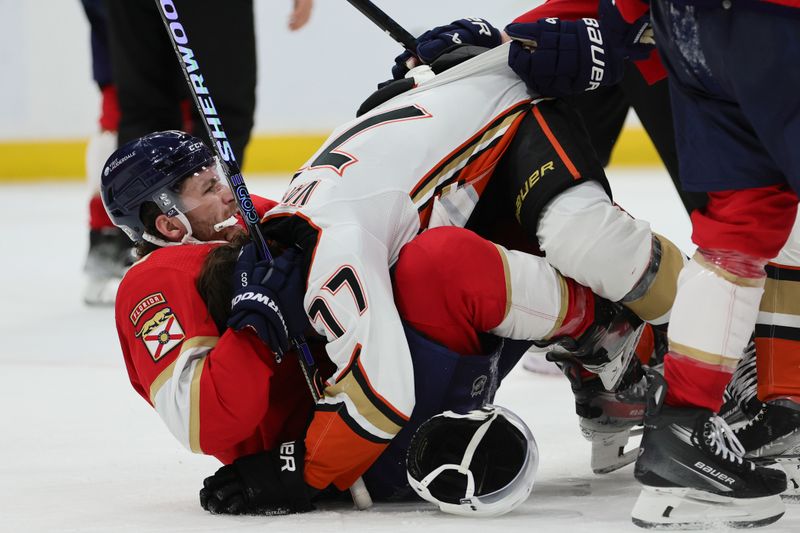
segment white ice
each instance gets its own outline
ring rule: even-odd
[[[3,249],[0,264],[0,514],[0,531],[172,532],[177,531],[321,531],[452,532],[521,531],[585,533],[641,531],[630,522],[629,512],[639,491],[630,467],[606,476],[593,475],[589,467],[589,445],[579,434],[568,383],[561,376],[544,376],[516,369],[501,387],[496,401],[519,413],[531,425],[541,453],[538,481],[529,500],[511,515],[487,520],[461,518],[442,514],[427,505],[378,505],[362,513],[344,508],[286,517],[214,517],[200,509],[197,496],[202,480],[219,466],[214,459],[191,454],[174,440],[151,408],[129,386],[116,336],[112,309],[87,308],[81,303],[82,266],[87,244],[85,187],[77,182],[0,186],[0,215]],[[617,201],[635,216],[651,220],[656,231],[670,237],[688,252],[690,225],[664,172],[611,169],[610,173]],[[800,532],[800,508],[788,504],[786,516],[763,531]],[[284,179],[247,178],[251,192],[273,197],[284,188]]]

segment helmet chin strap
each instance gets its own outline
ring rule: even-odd
[[[193,232],[191,224],[184,213],[179,211],[174,216],[183,224],[187,232],[180,241],[167,241],[159,237],[154,236],[146,232],[143,233],[142,238],[146,241],[161,247],[177,246],[187,244],[203,244],[206,242],[227,242],[223,240],[211,241],[202,241],[197,239],[193,236]],[[214,225],[215,232],[223,228],[236,224],[236,220],[233,216],[224,221]]]

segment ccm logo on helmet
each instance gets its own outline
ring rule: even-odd
[[[606,63],[603,59],[605,52],[603,46],[602,34],[599,29],[599,24],[596,19],[588,18],[584,18],[583,21],[586,25],[587,34],[590,41],[592,43],[590,47],[591,57],[593,65],[590,74],[590,82],[587,90],[593,90],[599,87],[601,82],[603,81]]]

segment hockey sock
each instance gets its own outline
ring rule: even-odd
[[[767,278],[755,329],[755,338],[757,358],[758,396],[763,402],[780,398],[788,398],[800,403],[800,267],[782,265],[772,262],[766,268]]]
[[[670,350],[665,359],[665,377],[669,386],[665,403],[675,406],[701,406],[716,411],[721,407],[723,390],[746,347],[755,324],[759,301],[763,291],[765,260],[738,252],[700,249],[679,276],[678,289],[668,333]]]
[[[653,236],[650,260],[647,268],[631,291],[623,298],[622,302],[642,319],[653,324],[661,325],[667,323],[677,290],[677,284],[678,276],[688,258],[670,241],[662,236],[654,234]]]
[[[115,227],[108,215],[102,202],[101,195],[98,193],[91,196],[89,204],[89,226],[91,230],[98,230]]]
[[[563,281],[566,286],[566,310],[563,321],[560,327],[553,332],[549,337],[554,338],[561,336],[569,336],[575,338],[580,337],[592,323],[595,315],[594,310],[596,296],[587,288],[568,278],[563,278]]]

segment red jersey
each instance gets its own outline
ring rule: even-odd
[[[116,325],[130,381],[136,391],[154,407],[175,437],[194,452],[213,455],[226,464],[241,456],[273,448],[282,441],[302,438],[313,404],[298,364],[290,359],[278,364],[269,348],[250,330],[219,332],[196,286],[206,255],[220,244],[206,243],[162,248],[151,253],[131,267],[122,280],[116,299],[115,313]]]

